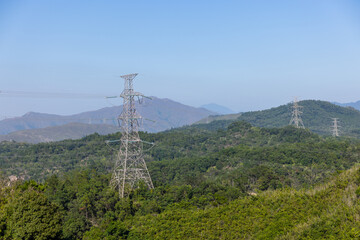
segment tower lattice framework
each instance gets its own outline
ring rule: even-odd
[[[338,118],[332,118],[333,121],[331,122],[333,123],[332,128],[332,134],[334,137],[338,137],[339,135],[339,129],[338,131],[339,125]]]
[[[135,102],[143,97],[143,94],[134,91],[133,86],[133,80],[138,74],[130,74],[121,76],[125,81],[124,89],[120,96],[123,98],[123,109],[118,118],[118,122],[122,132],[122,135],[120,141],[120,148],[116,160],[111,181],[113,187],[118,188],[120,197],[122,198],[126,195],[127,191],[135,187],[141,180],[151,189],[153,188],[153,184],[143,156],[143,143],[139,136],[138,130],[141,122],[141,117],[137,112],[135,106]]]
[[[293,102],[292,111],[292,116],[289,125],[293,125],[297,128],[305,128],[305,127],[301,118],[302,111],[300,109],[303,107],[299,105],[298,102],[297,98],[295,97]]]

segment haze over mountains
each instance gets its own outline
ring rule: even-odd
[[[116,117],[122,112],[122,106],[115,106],[101,109],[94,111],[86,112],[69,116],[64,116],[30,112],[21,117],[2,120],[0,123],[0,140],[36,143],[40,142],[57,141],[65,139],[77,139],[96,132],[100,134],[107,134],[119,131]],[[237,120],[242,120],[250,123],[255,126],[262,127],[282,127],[288,125],[291,117],[291,104],[284,105],[266,110],[242,113],[238,113],[219,115],[219,110],[216,112],[208,110],[204,108],[196,108],[184,105],[169,99],[161,99],[153,97],[153,100],[145,99],[143,103],[137,106],[138,111],[143,117],[143,126],[142,131],[157,132],[192,124],[195,123],[209,123],[215,121],[222,120],[227,122],[225,125]],[[353,108],[339,106],[325,101],[306,100],[300,102],[303,112],[302,117],[305,127],[318,134],[327,135],[331,135],[332,118],[339,118],[340,134],[343,136],[351,136],[360,137],[360,112]],[[225,108],[215,104],[210,104],[206,106],[216,106],[224,110]]]
[[[63,125],[36,129],[30,129],[17,131],[4,135],[0,135],[0,141],[11,141],[33,143],[47,142],[60,141],[66,139],[79,139],[88,135],[95,133],[99,134],[104,135],[116,132],[119,130],[118,127],[110,125],[102,124],[95,124],[73,123],[68,123]]]
[[[211,104],[206,104],[201,106],[201,107],[209,110],[213,112],[217,113],[221,115],[227,114],[231,114],[235,113],[234,111],[224,106],[219,105],[214,103],[209,103]]]
[[[30,112],[21,117],[7,119],[0,121],[0,135],[0,140],[10,140],[36,142],[61,140],[68,138],[78,138],[95,132],[102,133],[109,133],[119,131],[116,117],[122,112],[122,106],[115,106],[68,116],[63,116],[51,114],[39,113]],[[151,132],[157,132],[172,128],[180,127],[186,125],[191,124],[199,120],[215,113],[203,108],[197,108],[189,106],[167,99],[163,99],[152,97],[152,100],[145,98],[143,103],[136,106],[138,111],[143,116],[143,126],[140,130]],[[74,129],[75,126],[79,127],[83,130],[83,134],[79,131]],[[82,123],[82,125],[75,125],[70,123]],[[60,137],[63,132],[68,132]],[[72,137],[70,132],[74,132]],[[56,126],[63,126],[54,128]]]
[[[342,103],[334,102],[334,104],[345,107],[352,107],[358,110],[360,110],[360,101],[355,101],[357,102]]]

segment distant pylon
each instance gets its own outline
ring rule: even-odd
[[[298,106],[298,102],[297,97],[295,97],[293,102],[292,111],[292,116],[289,125],[293,125],[297,128],[305,128],[303,123],[301,117],[302,112],[299,110],[303,107],[299,105]]]
[[[122,112],[118,118],[118,122],[122,131],[122,135],[120,141],[120,147],[115,164],[111,181],[111,185],[116,188],[118,188],[120,197],[123,198],[128,190],[134,188],[140,181],[144,181],[148,188],[152,189],[154,187],[143,156],[143,143],[139,136],[138,130],[141,117],[137,112],[135,106],[135,97],[139,100],[144,96],[140,93],[133,91],[133,80],[138,74],[130,74],[128,75],[121,76],[125,81],[125,86],[123,91],[120,96],[123,98],[123,108]]]
[[[332,120],[333,125],[332,126],[332,134],[334,137],[338,137],[339,135],[339,129],[338,131],[339,125],[338,126],[339,121],[338,123],[338,118],[332,118],[333,122]]]

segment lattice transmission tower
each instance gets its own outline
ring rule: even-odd
[[[123,98],[123,109],[118,118],[118,122],[122,132],[122,135],[120,141],[120,148],[116,160],[111,181],[111,185],[116,188],[118,188],[120,197],[123,198],[129,190],[137,186],[140,181],[143,181],[150,189],[154,188],[152,181],[143,156],[143,142],[139,136],[138,130],[140,126],[141,117],[137,112],[135,106],[136,99],[137,100],[143,99],[144,95],[133,90],[133,80],[138,74],[130,74],[128,75],[121,76],[125,81],[124,89],[120,96]]]
[[[338,131],[339,125],[338,126],[339,121],[338,123],[338,118],[332,118],[333,122],[332,120],[333,125],[332,126],[332,134],[334,137],[338,137],[339,135],[339,129]]]
[[[302,106],[298,105],[298,101],[296,97],[295,97],[293,102],[292,111],[292,116],[289,125],[293,125],[297,128],[305,128],[303,122],[301,118],[302,111],[299,109],[302,109]]]

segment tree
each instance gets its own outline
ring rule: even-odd
[[[5,229],[3,233],[4,239],[36,239],[40,240],[44,239],[59,239],[61,234],[61,227],[62,215],[57,205],[50,202],[41,190],[37,189],[32,186],[28,185],[26,190],[19,188],[9,196],[8,201],[4,206],[1,213],[1,219],[4,224]]]

